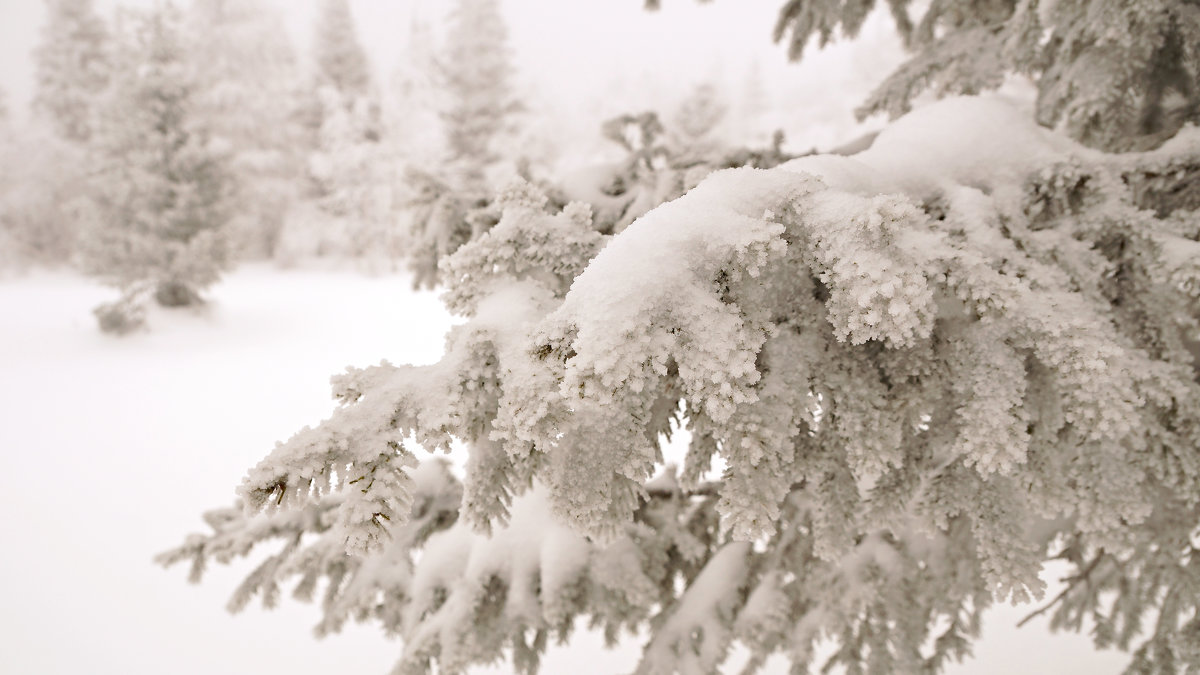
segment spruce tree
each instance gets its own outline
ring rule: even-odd
[[[380,140],[382,131],[378,95],[373,86],[368,59],[358,39],[356,26],[347,0],[324,0],[316,26],[314,41],[315,63],[315,77],[309,90],[305,120],[310,132],[308,151],[320,152],[322,129],[335,103],[341,110],[350,111],[365,105],[369,112],[369,123],[361,127],[364,138],[372,142]],[[320,196],[320,180],[309,183]]]
[[[765,127],[765,115],[772,107],[771,95],[767,88],[761,62],[755,59],[746,70],[742,79],[741,90],[737,98],[735,111],[738,127],[746,138],[756,139],[760,135],[773,130]]]
[[[354,20],[347,0],[322,0],[314,41],[314,48],[317,70],[317,85],[331,87],[347,97],[364,96],[369,93],[371,81],[369,62],[358,38]]]
[[[87,141],[91,134],[95,103],[107,84],[111,59],[108,29],[95,11],[92,0],[44,0],[47,14],[40,44],[35,51],[36,87],[33,103],[35,112],[45,117],[55,131],[64,138],[73,141]]]
[[[348,0],[321,0],[313,34],[312,47],[313,58],[311,80],[303,90],[295,118],[305,131],[304,139],[300,146],[306,153],[315,151],[319,143],[320,130],[324,121],[327,98],[321,90],[328,89],[336,92],[347,107],[354,107],[358,98],[374,96],[369,60],[359,40],[354,19]]]
[[[511,129],[513,115],[519,108],[512,91],[514,73],[508,43],[507,28],[498,0],[456,0],[451,14],[442,57],[442,76],[447,102],[442,114],[450,164],[458,175],[453,180],[459,189],[483,188],[486,168],[497,160],[495,144],[499,137]]]
[[[327,87],[319,90],[323,105],[322,122],[315,147],[307,159],[307,176],[313,189],[306,204],[294,210],[289,216],[276,255],[281,262],[290,263],[313,257],[355,257],[370,265],[390,264],[399,254],[400,231],[395,216],[397,158],[391,154],[395,147],[383,144],[378,137],[378,111],[367,98],[357,97],[348,102],[337,90]]]
[[[410,166],[404,179],[406,230],[404,245],[416,286],[429,286],[437,283],[439,261],[470,239],[483,233],[494,224],[498,215],[492,205],[492,187],[488,183],[488,172],[498,164],[500,143],[513,129],[513,116],[520,108],[512,91],[513,68],[508,43],[506,24],[497,0],[456,0],[448,19],[449,24],[438,62],[437,78],[441,94],[440,115],[444,139],[444,156],[431,168],[421,165]]]
[[[235,249],[245,256],[266,257],[273,253],[282,228],[284,215],[297,196],[303,161],[301,144],[303,131],[296,118],[299,103],[300,83],[297,60],[279,12],[260,0],[193,0],[187,20],[187,59],[195,71],[193,116],[205,126],[212,145],[227,154],[237,191],[231,206],[230,239]]]
[[[420,17],[414,16],[409,26],[406,46],[390,77],[383,108],[386,129],[385,138],[412,165],[425,167],[435,164],[444,152],[444,139],[436,131],[440,125],[439,110],[440,106],[439,75],[437,64],[437,50],[431,26]]]
[[[31,264],[50,266],[64,265],[70,262],[75,250],[81,224],[88,221],[86,148],[58,136],[53,130],[35,126],[18,127],[0,118],[0,249],[0,267],[9,266],[21,267]]]
[[[184,306],[200,302],[200,291],[216,281],[230,260],[224,229],[228,220],[230,177],[223,156],[213,151],[195,117],[194,82],[180,31],[180,14],[172,5],[165,4],[131,17],[113,77],[112,87],[102,107],[93,140],[95,152],[94,183],[90,191],[94,217],[83,251],[84,269],[123,292],[120,302],[96,310],[102,326],[121,332],[139,324],[142,298],[151,294],[161,306]]]
[[[713,82],[705,82],[695,86],[683,99],[675,111],[671,121],[671,129],[674,142],[679,151],[687,155],[700,158],[717,150],[720,146],[718,129],[727,116],[728,106],[722,102],[721,93]]]

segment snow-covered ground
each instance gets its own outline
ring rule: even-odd
[[[348,365],[366,365],[380,361],[423,363],[437,359],[450,320],[433,293],[413,293],[405,276],[368,277],[351,272],[285,271],[250,265],[212,290],[212,302],[201,313],[152,312],[150,331],[124,338],[103,337],[96,329],[89,309],[112,294],[74,275],[45,273],[0,281],[0,454],[0,503],[6,515],[0,523],[0,674],[233,675],[259,673],[384,675],[400,650],[373,627],[353,627],[344,634],[316,642],[309,632],[318,612],[289,600],[269,614],[254,606],[236,617],[224,612],[224,603],[248,565],[211,569],[202,586],[186,585],[184,567],[164,571],[151,563],[153,555],[201,528],[200,511],[229,503],[242,474],[282,438],[331,411],[328,378]],[[1048,636],[1042,622],[1017,631],[1013,627],[1023,611],[1004,609],[991,614],[973,662],[950,669],[954,675],[1017,673],[1116,673],[1126,660],[1121,654],[1095,653],[1084,636]],[[585,675],[628,671],[637,656],[632,648],[604,653],[598,636],[581,635],[567,648],[551,648],[543,673]],[[505,673],[506,666],[477,671]]]

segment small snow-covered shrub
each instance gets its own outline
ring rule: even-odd
[[[102,304],[95,308],[93,312],[97,319],[101,332],[117,335],[124,335],[145,327],[145,308],[143,304],[134,300],[132,296],[126,296],[116,301]]]

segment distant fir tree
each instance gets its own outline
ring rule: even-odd
[[[355,23],[348,0],[322,0],[317,22],[313,48],[315,53],[317,86],[330,86],[346,97],[365,96],[369,93],[371,82],[370,65],[366,54],[359,40]]]
[[[514,73],[506,23],[500,9],[499,0],[456,0],[451,14],[441,61],[443,83],[446,93],[446,107],[442,114],[450,163],[457,176],[455,180],[462,188],[483,187],[487,167],[498,159],[495,147],[498,137],[511,129],[513,114],[521,109],[513,94]]]
[[[367,98],[354,96],[349,103],[335,88],[327,87],[318,91],[323,103],[322,122],[316,146],[307,158],[307,176],[313,189],[307,200],[290,212],[275,257],[280,263],[291,264],[305,258],[324,257],[354,258],[373,268],[389,265],[399,256],[400,227],[397,223],[395,208],[399,163],[394,153],[398,148],[382,143],[378,136],[378,112]]]
[[[439,88],[438,52],[431,26],[419,16],[414,16],[410,22],[406,45],[389,79],[383,107],[386,141],[397,149],[411,164],[427,167],[433,165],[443,153],[444,139],[435,131],[440,128],[441,92]]]
[[[214,148],[230,156],[230,167],[237,189],[229,227],[232,246],[244,256],[269,257],[274,251],[286,212],[298,196],[303,164],[303,128],[296,122],[301,90],[297,58],[278,9],[261,0],[193,0],[187,20],[188,58],[195,71],[193,116],[205,126]]]
[[[88,221],[87,188],[87,148],[59,136],[51,129],[36,125],[18,128],[0,118],[0,250],[0,267],[23,267],[28,265],[57,266],[69,263],[75,251],[80,227]]]
[[[910,110],[913,98],[927,89],[937,95],[976,93],[998,87],[1010,72],[1030,76],[1038,86],[1037,119],[1043,126],[1060,126],[1072,137],[1092,147],[1121,151],[1156,147],[1189,121],[1200,122],[1200,6],[1189,0],[1143,0],[1135,3],[1104,0],[945,0],[918,4],[907,0],[887,0],[898,32],[914,56],[886,79],[857,111],[860,117],[883,111],[894,117]],[[824,46],[839,32],[853,38],[875,5],[875,0],[787,0],[775,28],[776,39],[787,41],[791,57],[799,60],[811,39]]]
[[[492,196],[488,173],[500,161],[499,145],[513,129],[513,116],[521,108],[512,91],[513,68],[507,38],[507,28],[497,0],[456,0],[449,16],[449,27],[437,62],[440,111],[444,137],[444,156],[433,169],[418,165],[410,166],[404,179],[407,258],[417,286],[431,286],[437,282],[439,261],[470,239],[487,231],[496,221],[498,215],[490,205]]]
[[[119,332],[135,328],[140,322],[142,301],[150,294],[160,305],[171,307],[197,304],[202,290],[217,280],[230,261],[224,228],[229,218],[230,177],[223,156],[213,151],[196,116],[195,83],[180,29],[181,14],[170,4],[161,4],[152,10],[128,16],[110,91],[101,109],[93,142],[96,157],[91,195],[95,220],[82,250],[85,270],[122,291],[121,301],[97,309],[102,328]]]
[[[108,82],[111,56],[109,30],[94,8],[92,0],[45,0],[46,18],[42,31],[41,42],[34,52],[35,74],[34,112],[45,117],[59,136],[72,141],[87,141],[91,134],[95,104]]]
[[[301,146],[306,153],[316,150],[326,110],[327,97],[320,92],[324,89],[330,89],[336,92],[347,107],[355,107],[357,99],[364,97],[375,98],[369,59],[359,39],[356,25],[348,0],[320,0],[317,18],[313,26],[311,80],[303,90],[296,116],[298,122],[305,131]],[[378,128],[373,124],[371,133],[379,133]]]
[[[62,137],[54,129],[41,125],[18,125],[11,119],[4,90],[0,90],[0,269],[21,269],[30,265],[57,266],[69,263],[74,252],[79,227],[86,209],[86,147]]]
[[[702,158],[718,149],[720,145],[717,131],[729,112],[729,106],[723,102],[723,96],[715,83],[705,82],[693,87],[680,103],[671,119],[671,134],[679,152],[688,155]]]

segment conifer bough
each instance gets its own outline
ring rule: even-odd
[[[339,407],[329,419],[290,438],[247,474],[236,507],[207,514],[211,530],[160,556],[164,564],[190,560],[197,579],[209,561],[228,562],[273,539],[279,548],[246,578],[229,605],[237,610],[257,594],[271,606],[286,581],[307,601],[323,586],[321,633],[339,630],[347,620],[375,621],[403,642],[396,672],[453,672],[508,656],[517,671],[534,672],[549,639],[567,639],[580,618],[614,642],[628,633],[646,636],[638,673],[713,673],[740,642],[752,673],[775,653],[806,673],[822,639],[835,645],[828,662],[854,673],[931,673],[968,654],[983,612],[996,601],[1042,598],[1053,628],[1088,629],[1098,646],[1131,650],[1130,673],[1178,673],[1200,668],[1200,391],[1196,363],[1200,310],[1200,222],[1195,181],[1200,132],[1185,126],[1154,151],[1110,155],[1038,126],[1031,114],[1005,99],[967,96],[925,106],[891,123],[867,150],[852,157],[813,155],[769,169],[724,169],[612,235],[596,231],[591,204],[557,205],[534,186],[516,183],[498,198],[499,222],[440,263],[447,305],[467,320],[451,330],[441,362],[421,367],[380,364],[334,378]],[[1049,559],[1062,559],[1072,571],[1063,592],[1046,599],[1038,573]],[[662,465],[661,444],[682,425],[691,435],[682,469]],[[435,457],[458,441],[470,455],[461,482]],[[1000,20],[1032,11],[1031,3],[997,3]],[[970,24],[954,2],[934,3],[930,11]],[[1039,21],[1083,5],[1064,0],[1045,7]],[[1063,130],[1090,144],[1098,137],[1068,123]],[[1114,87],[1084,78],[1073,91]],[[1089,11],[1104,13],[1122,4],[1094,2]]]
[[[574,203],[554,213],[538,189],[519,183],[500,196],[500,223],[442,262],[446,303],[468,321],[452,329],[437,365],[354,368],[334,381],[340,405],[332,417],[284,442],[246,476],[238,507],[208,514],[211,531],[162,556],[163,563],[192,560],[194,575],[276,538],[283,546],[251,573],[230,604],[236,610],[256,594],[272,605],[286,580],[304,600],[324,581],[322,633],[337,630],[349,619],[377,621],[404,643],[397,672],[454,672],[510,654],[517,669],[532,672],[550,637],[566,638],[581,616],[614,641],[631,629],[649,635],[639,673],[712,673],[737,640],[752,653],[749,671],[779,651],[802,673],[820,638],[837,642],[832,659],[858,673],[933,672],[968,653],[983,611],[996,600],[1040,598],[1042,563],[1061,557],[1077,577],[1050,607],[1056,627],[1090,627],[1099,645],[1134,649],[1134,672],[1173,672],[1184,663],[1196,668],[1200,395],[1194,364],[1200,291],[1200,224],[1190,208],[1142,210],[1148,176],[1172,175],[1197,157],[1200,136],[1191,128],[1155,152],[1108,156],[1048,132],[1003,99],[959,98],[924,107],[886,128],[868,151],[850,158],[815,154],[768,169],[720,170],[682,197],[652,210],[616,236],[596,233],[588,204]],[[660,467],[660,443],[681,423],[692,433],[682,472]],[[457,440],[470,452],[464,481],[424,453],[446,450]],[[707,475],[717,455],[727,466],[717,481]]]

